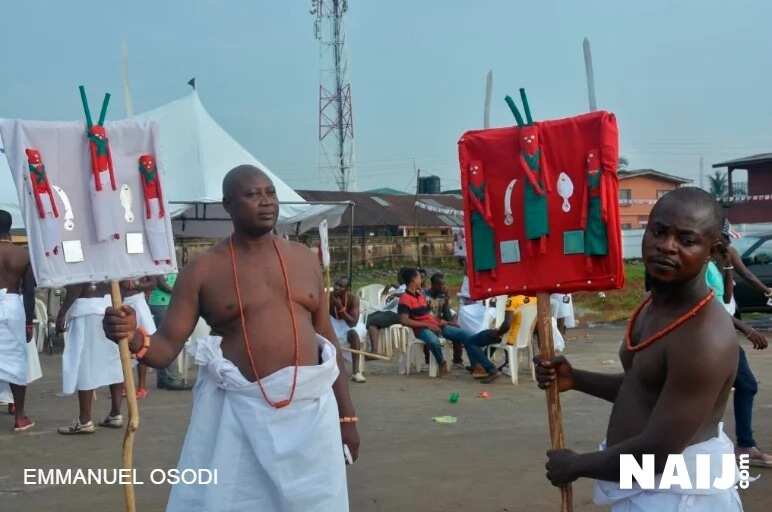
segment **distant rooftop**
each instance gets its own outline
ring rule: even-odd
[[[409,195],[408,193],[392,188],[386,187],[364,191],[370,194],[385,195]]]
[[[651,169],[639,169],[635,170],[622,170],[618,171],[619,180],[642,176],[651,176],[676,183],[684,184],[693,182],[693,180],[658,171]]]
[[[717,163],[712,165],[713,168],[727,167],[734,168],[744,168],[748,166],[754,166],[763,164],[772,163],[772,153],[763,153]]]

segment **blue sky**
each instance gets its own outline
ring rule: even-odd
[[[701,154],[706,166],[724,159],[772,150],[772,37],[769,33],[772,3],[764,1],[549,1],[465,1],[350,0],[346,23],[353,101],[359,189],[387,186],[414,191],[413,158],[423,173],[440,175],[445,189],[459,187],[455,145],[462,131],[481,127],[485,72],[494,70],[493,127],[514,124],[502,97],[525,86],[536,119],[564,117],[588,110],[581,44],[586,35],[592,43],[599,106],[618,114],[622,152],[634,168],[648,167],[696,179]],[[69,120],[83,117],[76,86],[85,83],[93,99],[108,91],[115,95],[109,118],[124,117],[120,72],[122,40],[128,42],[131,85],[135,112],[154,108],[187,92],[186,80],[196,75],[203,103],[222,126],[285,181],[296,188],[334,188],[332,177],[318,172],[317,112],[320,50],[313,34],[310,1],[180,1],[28,1],[3,3],[0,43],[2,59],[0,117]]]

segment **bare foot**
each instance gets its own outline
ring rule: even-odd
[[[449,372],[447,361],[444,361],[440,364],[439,369],[439,377],[442,377],[448,374]]]

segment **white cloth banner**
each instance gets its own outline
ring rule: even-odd
[[[29,240],[32,265],[39,287],[60,287],[69,284],[173,273],[177,272],[171,224],[167,214],[161,225],[147,226],[139,169],[139,156],[145,154],[156,155],[162,185],[164,178],[163,160],[157,155],[158,141],[158,126],[147,121],[127,120],[106,123],[117,190],[113,190],[107,172],[100,173],[102,190],[96,193],[84,123],[76,122],[55,122],[0,120],[0,134],[16,188]],[[59,214],[56,230],[39,217],[32,190],[26,149],[36,149],[39,153],[49,182],[55,191],[53,195]],[[170,257],[170,261],[154,262],[149,249]],[[61,238],[57,254],[51,253],[53,235]],[[159,239],[159,228],[165,233]],[[119,239],[111,237],[117,231]]]
[[[324,268],[328,268],[330,264],[329,238],[328,235],[328,223],[326,219],[320,222],[319,227],[320,243],[320,247],[322,258],[322,263]]]
[[[213,336],[198,341],[195,358],[200,368],[194,391],[193,410],[178,466],[179,470],[204,468],[218,471],[217,484],[173,486],[166,512],[214,511],[225,512],[259,511],[264,512],[345,512],[349,511],[345,467],[337,405],[332,386],[339,373],[334,346],[319,336],[322,364],[315,366],[304,366],[299,369],[294,399],[289,406],[276,410],[265,401],[257,384],[247,380],[233,363],[225,358],[220,347],[221,338]],[[285,399],[291,387],[294,367],[287,367],[261,379],[267,396],[273,400]]]

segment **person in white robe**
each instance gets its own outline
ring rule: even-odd
[[[34,363],[29,353],[30,349],[35,350],[34,360],[38,360],[34,344],[27,340],[25,324],[25,310],[22,295],[15,293],[10,293],[3,287],[0,291],[0,400],[10,405],[9,412],[20,415],[21,420],[17,418],[14,428],[16,432],[26,430],[34,426],[34,422],[28,422],[22,421],[25,417],[22,401],[21,411],[16,408],[12,387],[24,389],[29,383],[40,377],[40,370],[39,363],[31,368],[29,363]]]
[[[78,393],[79,413],[71,425],[59,428],[58,432],[65,435],[78,434],[89,434],[95,432],[96,427],[92,419],[92,408],[94,397],[94,390],[109,385],[111,398],[111,408],[106,418],[98,425],[110,428],[122,428],[123,418],[120,411],[124,380],[118,347],[105,336],[102,323],[105,309],[111,305],[108,285],[104,283],[76,285],[67,287],[67,297],[60,311],[57,320],[57,330],[64,332],[65,347],[62,360],[63,394]]]
[[[345,512],[349,511],[345,464],[355,462],[359,452],[358,417],[351,401],[345,369],[329,319],[329,303],[317,257],[307,248],[274,235],[279,206],[275,188],[269,177],[253,165],[241,165],[228,172],[223,183],[223,205],[233,220],[234,235],[198,256],[182,269],[174,288],[168,311],[155,335],[150,336],[137,329],[137,315],[130,306],[106,309],[103,331],[115,342],[128,338],[130,352],[145,365],[165,369],[180,353],[202,315],[211,326],[213,335],[197,340],[195,354],[200,368],[193,394],[193,409],[178,468],[184,473],[203,468],[217,472],[216,481],[207,485],[174,485],[166,511],[170,512],[201,510],[216,512]]]
[[[0,209],[0,385],[9,391],[14,404],[8,408],[14,415],[14,432],[22,432],[33,427],[34,423],[25,413],[26,386],[35,376],[30,370],[29,350],[35,348],[32,342],[35,298],[35,283],[30,262],[30,256],[27,248],[13,244],[10,234],[12,223],[11,213]]]
[[[258,387],[244,377],[235,365],[223,356],[218,336],[198,339],[195,358],[199,371],[194,390],[195,397],[190,426],[184,442],[178,467],[180,471],[200,468],[217,470],[217,483],[205,485],[177,485],[172,488],[166,512],[208,511],[235,512],[245,510],[295,512],[316,511],[335,512],[348,510],[348,496],[340,430],[325,427],[338,421],[338,409],[332,386],[339,373],[334,346],[322,337],[318,336],[322,365],[300,368],[292,406],[276,411],[264,399]],[[292,368],[287,367],[261,380],[268,396],[281,396],[292,383]]]

